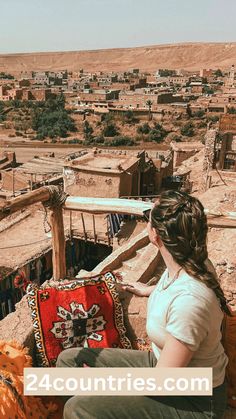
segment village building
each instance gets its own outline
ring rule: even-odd
[[[89,89],[88,90],[84,90],[84,91],[79,93],[78,100],[78,104],[83,106],[84,105],[90,105],[94,103],[98,103],[118,99],[119,95],[119,91],[117,90],[105,90],[99,89],[101,90],[95,90]]]
[[[181,101],[180,97],[175,97],[171,92],[152,93],[138,92],[140,91],[131,92],[125,91],[127,92],[120,92],[119,97],[119,104],[125,108],[138,109],[149,109],[149,100],[151,103],[151,109],[154,110],[158,108],[157,104],[167,104],[175,102]]]
[[[94,150],[94,151],[72,161],[64,166],[64,179],[65,191],[73,195],[97,197],[116,197],[136,195],[140,195],[141,189],[141,166],[144,165],[144,153],[139,157],[128,157],[124,155],[107,154]]]
[[[212,69],[201,69],[200,72],[200,77],[205,78],[213,77],[214,73],[214,70]]]
[[[164,178],[173,174],[173,162],[172,153],[167,151],[148,153],[144,151],[128,151],[99,149],[95,149],[80,157],[75,159],[64,165],[64,187],[65,191],[72,195],[115,198],[116,197],[146,197],[158,194],[162,187],[162,183]]]
[[[7,170],[1,170],[1,192],[3,192],[8,196],[16,196],[27,191],[35,189],[43,185],[56,185],[63,184],[63,168],[64,160],[53,157],[48,156],[36,157],[31,160],[13,169],[8,168]]]
[[[203,165],[204,178],[203,181],[206,188],[210,188],[213,183],[222,182],[226,185],[235,185],[236,179],[236,119],[235,115],[226,114],[221,116],[219,127],[216,129],[209,129],[206,134],[205,141],[205,153]]]
[[[173,152],[173,169],[176,170],[182,163],[184,161],[194,155],[202,149],[204,149],[204,144],[202,144],[198,142],[179,142],[181,143],[176,142],[172,142],[170,145]]]
[[[215,166],[220,170],[236,172],[236,115],[232,114],[228,114],[221,116],[220,120],[219,131],[219,138],[216,139],[216,143]]]

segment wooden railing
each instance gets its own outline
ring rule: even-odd
[[[53,278],[57,280],[65,278],[66,274],[65,247],[65,239],[63,215],[63,209],[72,210],[94,214],[116,213],[134,215],[142,215],[144,211],[150,209],[152,205],[151,203],[134,201],[135,200],[96,198],[72,197],[67,197],[63,205],[50,205],[51,196],[51,191],[57,191],[59,195],[60,190],[57,186],[51,187],[46,186],[27,193],[14,199],[5,201],[4,203],[0,205],[0,220],[1,220],[21,209],[36,203],[47,203],[51,210],[50,219],[50,223],[52,235],[52,246]],[[93,232],[96,241],[95,220],[93,221]],[[85,238],[86,236],[86,232],[84,228]]]
[[[53,272],[53,278],[57,280],[65,278],[66,274],[65,247],[65,238],[63,216],[63,209],[78,211],[82,213],[101,214],[114,213],[132,215],[142,216],[144,211],[151,209],[154,203],[150,202],[146,202],[133,199],[105,198],[96,198],[74,197],[69,196],[63,201],[56,205],[52,201],[52,191],[60,195],[60,190],[57,186],[51,187],[45,186],[13,199],[6,201],[0,205],[0,220],[2,220],[11,214],[23,208],[39,202],[45,203],[49,206],[51,211],[50,218],[50,222],[52,234]],[[206,209],[205,211],[208,217],[208,223],[211,222],[213,226],[236,228],[236,212],[212,212]],[[93,224],[93,233],[96,240],[95,224]]]

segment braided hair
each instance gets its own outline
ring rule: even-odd
[[[158,202],[151,211],[151,225],[157,232],[165,246],[174,259],[189,275],[202,282],[208,287],[212,289],[215,293],[220,302],[221,308],[229,317],[231,314],[226,302],[224,295],[217,278],[214,273],[210,271],[205,263],[208,257],[207,244],[207,233],[208,229],[206,216],[204,212],[204,208],[200,201],[196,198],[191,196],[184,192],[174,191],[170,190],[162,193]]]

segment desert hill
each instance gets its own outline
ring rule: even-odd
[[[76,71],[82,68],[86,71],[126,71],[134,68],[138,68],[145,71],[154,71],[159,68],[197,70],[201,68],[225,69],[229,68],[232,64],[236,64],[236,42],[232,43],[195,43],[175,44],[128,48],[106,49],[84,51],[60,52],[25,53],[11,54],[0,54],[0,71],[16,73],[15,72],[34,70],[58,70],[67,69],[70,71]]]

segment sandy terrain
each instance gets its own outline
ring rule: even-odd
[[[0,71],[15,72],[35,70],[59,70],[66,69],[70,71],[77,71],[82,68],[87,71],[122,71],[137,68],[148,71],[154,71],[160,68],[198,70],[201,68],[229,68],[232,64],[236,64],[236,43],[182,43],[184,44],[163,45],[129,48],[91,50],[87,51],[37,53],[11,54],[0,54]]]
[[[64,156],[70,153],[77,152],[79,151],[79,149],[74,147],[59,148],[53,147],[44,147],[40,148],[36,146],[37,147],[6,147],[0,148],[0,152],[7,151],[14,151],[16,154],[16,159],[18,163],[25,163],[34,158],[34,156],[42,156],[46,154],[47,153],[54,153],[55,157],[59,157]]]

